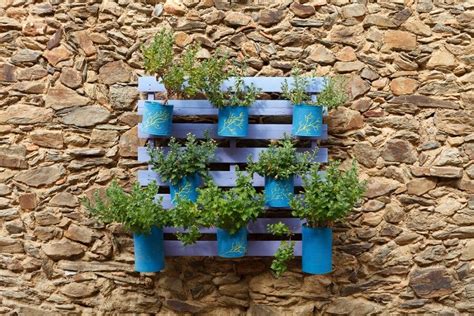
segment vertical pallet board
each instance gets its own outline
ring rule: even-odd
[[[218,186],[229,187],[234,186],[236,177],[235,165],[246,162],[249,155],[257,159],[260,152],[266,149],[265,147],[235,147],[236,141],[231,139],[229,147],[219,147],[216,152],[215,162],[228,167],[228,171],[211,171],[211,175]],[[195,245],[184,246],[177,240],[165,240],[165,255],[170,256],[217,256],[217,250],[216,241],[198,241]],[[261,118],[282,116],[291,117],[293,110],[291,103],[287,100],[257,100],[249,110],[249,116],[257,116]],[[250,123],[248,136],[237,140],[261,140],[282,139],[285,134],[291,135],[291,124],[285,124],[273,123],[269,124],[259,123]],[[217,110],[206,100],[169,100],[169,104],[174,104],[174,116],[217,116]],[[270,217],[258,218],[256,222],[248,224],[249,235],[266,236],[266,225],[281,221],[289,225],[295,234],[301,234],[302,220],[288,216],[284,217]],[[199,138],[204,137],[204,131],[208,130],[211,137],[218,139],[226,139],[217,135],[217,124],[203,123],[173,123],[172,136],[179,138],[185,138],[188,133],[193,133]],[[263,92],[274,93],[280,93],[282,81],[287,80],[291,83],[292,79],[285,77],[245,77],[244,81],[247,85],[252,83]],[[275,240],[249,240],[249,245],[247,256],[273,256],[281,241]],[[148,76],[139,78],[138,91],[147,95],[147,100],[154,100],[155,93],[164,91],[164,86],[158,83],[155,77]],[[167,187],[151,169],[150,164],[147,170],[138,170],[138,180],[141,185],[146,185],[155,180],[163,187]],[[314,96],[322,90],[324,83],[323,78],[314,78],[309,87],[308,92]],[[328,161],[328,149],[320,147],[315,161],[323,163]],[[144,163],[150,161],[145,147],[138,147],[138,161]],[[322,137],[311,139],[311,147],[317,146],[317,141],[327,139],[327,126],[324,124]],[[153,144],[154,136],[143,133],[139,123],[138,134],[140,138],[147,139],[149,143]],[[254,175],[253,184],[257,187],[263,187],[264,179],[258,175]],[[166,208],[171,208],[169,194],[160,194],[164,199],[163,203]],[[301,242],[297,240],[295,250],[295,256],[301,256]],[[166,227],[164,230],[165,234],[172,234],[180,230],[172,227]],[[200,230],[204,234],[216,233],[214,228],[204,228]],[[139,100],[138,105],[138,114],[142,113],[145,100]],[[231,78],[223,84],[223,88],[230,87],[235,79]],[[296,177],[295,186],[301,186],[301,179]],[[300,152],[311,148],[298,148]],[[267,213],[272,213],[270,209]]]

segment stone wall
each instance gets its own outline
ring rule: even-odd
[[[474,277],[471,271],[474,258],[474,91],[473,0],[443,0],[313,0],[298,4],[290,0],[258,1],[178,0],[164,2],[149,0],[97,0],[65,1],[1,0],[0,9],[0,313],[42,314],[102,311],[173,314],[182,312],[221,315],[246,314],[250,315],[373,314],[421,313],[450,315],[474,313]],[[356,159],[370,184],[363,206],[336,230],[334,272],[326,276],[302,275],[299,260],[295,260],[286,276],[276,280],[269,272],[269,259],[249,258],[234,261],[209,258],[177,258],[168,260],[166,273],[142,275],[133,272],[132,239],[118,226],[103,227],[89,218],[79,206],[78,197],[117,178],[125,184],[133,182],[137,169],[145,167],[136,162],[137,133],[136,92],[137,77],[143,74],[139,46],[165,25],[175,30],[177,50],[194,41],[202,43],[202,59],[217,49],[249,60],[251,75],[285,76],[295,61],[320,75],[336,73],[347,75],[353,100],[349,106],[332,112],[329,118],[331,136],[327,143],[332,158]]]

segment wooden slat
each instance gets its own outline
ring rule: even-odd
[[[261,152],[268,148],[217,148],[215,156],[213,160],[214,163],[246,163],[249,156],[250,155],[256,160]],[[327,162],[328,158],[328,148],[319,148],[317,155],[313,161],[323,163]],[[146,147],[138,147],[138,162],[148,162],[150,158]],[[310,150],[309,148],[298,148],[298,152],[304,152]],[[167,150],[168,146],[163,149]]]
[[[169,257],[176,256],[217,256],[217,241],[199,241],[195,244],[184,247],[180,241],[168,240],[164,241],[165,251],[165,255]],[[273,256],[280,244],[280,241],[248,241],[248,251],[246,256]],[[294,252],[295,256],[301,256],[301,241],[295,241],[295,250]]]
[[[243,139],[253,139],[257,140],[268,139],[282,139],[286,135],[290,136],[292,125],[290,124],[249,124],[248,132],[248,136]],[[203,138],[206,130],[209,132],[210,137],[217,139],[228,139],[228,137],[222,137],[217,135],[217,124],[197,123],[173,123],[171,135],[177,138],[185,138],[188,133],[191,133],[195,135],[199,138]],[[144,133],[141,128],[141,122],[138,126],[138,137],[143,139],[156,138],[157,137]],[[321,136],[317,137],[313,137],[310,139],[327,139],[327,125],[323,123],[323,132]]]
[[[250,222],[248,225],[248,232],[252,234],[268,234],[267,229],[267,225],[276,223],[281,222],[285,223],[289,226],[293,233],[301,233],[302,220],[296,218],[259,218],[254,222]],[[183,229],[171,227],[165,227],[164,230],[165,233],[170,233],[183,232]],[[199,230],[203,233],[209,234],[216,233],[216,228],[202,228]]]
[[[281,85],[285,79],[290,85],[294,80],[290,77],[244,77],[244,82],[248,85],[253,84],[264,92],[281,92]],[[158,83],[155,77],[151,76],[144,76],[138,78],[138,90],[143,93],[150,92],[164,92],[165,90],[163,85]],[[324,86],[324,78],[316,77],[312,79],[308,89],[308,93],[317,93],[321,92]],[[230,79],[224,82],[222,88],[226,90],[230,87],[232,87],[235,80],[234,78],[230,78]]]
[[[235,171],[231,170],[229,171],[210,171],[210,175],[214,180],[217,186],[226,187],[231,187],[235,186],[237,176],[236,175]],[[152,182],[152,181],[156,181],[160,186],[166,187],[169,185],[161,181],[158,175],[154,172],[150,170],[138,170],[138,175],[137,179],[141,186],[145,186]],[[253,181],[253,185],[257,187],[264,187],[264,178],[258,175],[259,174],[254,174]],[[301,186],[302,182],[300,177],[295,177],[295,186]]]

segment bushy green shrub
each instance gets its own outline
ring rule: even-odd
[[[304,195],[294,197],[290,204],[293,216],[305,219],[309,227],[325,227],[340,219],[345,217],[353,208],[363,195],[366,188],[366,183],[358,179],[357,165],[353,162],[351,168],[346,171],[340,170],[340,162],[330,162],[327,167],[324,175],[319,174],[319,165],[313,166],[308,175],[303,177],[303,181]]]
[[[84,196],[81,201],[88,211],[101,222],[108,223],[114,222],[123,224],[126,229],[135,233],[149,233],[153,226],[162,227],[169,224],[169,214],[162,206],[162,199],[155,199],[158,189],[158,185],[154,182],[143,188],[137,183],[134,184],[130,193],[126,193],[118,184],[115,180],[106,190],[104,198],[100,197],[99,192],[95,191],[93,199],[89,199]]]
[[[294,252],[295,242],[291,240],[292,235],[293,235],[290,229],[285,223],[279,222],[280,223],[271,224],[267,225],[267,230],[275,236],[289,238],[289,240],[285,240],[281,241],[279,247],[274,255],[274,258],[271,265],[271,268],[276,276],[279,277],[287,270],[287,266],[288,262],[294,258]]]

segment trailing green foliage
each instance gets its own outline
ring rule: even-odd
[[[317,99],[317,103],[321,105],[325,106],[329,109],[336,108],[344,104],[348,99],[348,95],[345,89],[346,81],[341,75],[336,77],[326,78],[325,80],[325,84],[324,88],[318,96]]]
[[[183,53],[178,58],[174,58],[175,55],[173,50],[174,40],[172,32],[164,29],[157,33],[151,43],[147,46],[143,46],[142,50],[144,61],[144,67],[147,73],[156,75],[159,81],[164,84],[167,92],[165,104],[170,97],[175,97],[179,99],[186,97],[191,97],[200,91],[202,76],[200,70],[200,65],[196,57],[199,50],[199,46],[193,45],[183,51]]]
[[[227,57],[212,57],[202,63],[202,72],[203,76],[202,81],[202,90],[205,94],[207,98],[215,107],[219,108],[227,106],[252,106],[261,90],[257,88],[252,84],[249,86],[245,84],[242,76],[245,72],[246,67],[245,64],[235,64],[230,70],[226,70]],[[234,76],[235,80],[234,85],[225,91],[222,90],[221,87],[225,80],[229,79],[230,76]]]
[[[206,177],[208,169],[208,163],[213,159],[217,145],[215,141],[206,135],[206,139],[202,140],[197,140],[195,135],[188,133],[184,147],[173,137],[170,139],[168,151],[163,148],[149,148],[147,149],[150,156],[150,160],[153,170],[158,173],[162,181],[171,183],[176,185],[181,178],[198,173],[201,177]]]
[[[193,244],[198,240],[201,235],[199,228],[208,226],[204,218],[203,214],[203,210],[195,203],[190,201],[190,200],[177,197],[176,204],[174,208],[169,211],[171,221],[174,227],[182,228],[186,231],[182,232],[178,232],[176,235],[178,240],[180,240],[184,245],[188,245]]]
[[[246,175],[241,172],[237,172],[237,177],[236,186],[228,190],[217,187],[213,181],[209,181],[205,187],[199,190],[199,195],[197,201],[198,207],[202,209],[208,225],[217,227],[225,230],[234,235],[239,229],[246,226],[250,221],[254,221],[264,210],[264,202],[263,195],[257,192],[253,186],[251,174]]]
[[[284,80],[281,87],[283,97],[290,100],[293,105],[298,105],[302,104],[309,105],[319,105],[312,101],[311,96],[308,92],[308,88],[311,83],[311,77],[306,77],[302,76],[301,71],[298,67],[294,67],[291,72],[293,80],[291,87],[287,80]]]
[[[279,222],[280,223],[271,224],[267,225],[267,230],[275,236],[284,237],[290,238],[288,241],[285,240],[280,243],[279,247],[275,253],[274,258],[272,262],[271,267],[276,277],[280,277],[287,269],[288,262],[294,258],[294,252],[295,242],[291,241],[292,233],[290,229],[285,223]]]
[[[262,176],[272,177],[278,179],[286,179],[293,175],[303,175],[310,169],[311,163],[316,155],[317,150],[309,151],[302,153],[296,151],[294,140],[288,137],[286,137],[278,142],[274,142],[269,145],[268,149],[263,151],[259,154],[259,158],[257,162],[253,161],[252,157],[248,157],[248,165],[247,169],[252,172],[256,172]]]
[[[88,211],[99,220],[105,223],[117,222],[123,224],[126,229],[135,233],[149,233],[153,226],[162,227],[169,224],[169,214],[162,206],[162,199],[155,200],[155,197],[158,192],[158,185],[154,182],[145,187],[141,188],[139,184],[135,183],[130,193],[126,193],[114,180],[109,188],[106,189],[105,198],[100,197],[98,190],[94,194],[94,198],[91,200],[86,197],[82,197],[81,201]]]
[[[354,161],[348,171],[339,170],[340,162],[330,162],[327,167],[324,177],[318,173],[319,166],[316,165],[311,168],[310,173],[303,178],[304,196],[294,197],[289,205],[293,208],[292,215],[306,220],[309,227],[326,227],[335,221],[344,217],[349,213],[364,194],[366,187],[365,181],[360,181],[358,177],[357,167]]]

